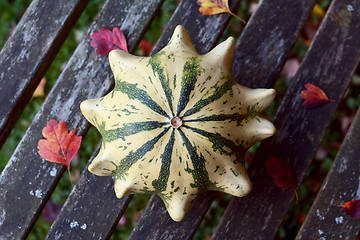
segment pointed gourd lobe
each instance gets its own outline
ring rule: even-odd
[[[212,62],[212,65],[216,65],[224,67],[223,72],[224,70],[227,74],[231,74],[232,64],[233,57],[235,48],[235,41],[233,37],[229,37],[226,41],[223,42],[218,45],[208,53],[202,56],[202,58]]]

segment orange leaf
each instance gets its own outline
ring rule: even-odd
[[[75,134],[76,130],[74,129],[68,132],[68,127],[66,123],[62,121],[58,122],[54,118],[48,122],[46,127],[43,128],[42,134],[46,139],[39,140],[38,145],[38,152],[41,157],[46,160],[52,162],[60,163],[66,166],[68,170],[70,177],[71,184],[72,182],[70,172],[70,164],[72,160],[75,156],[80,146],[82,140],[82,136],[76,136]]]
[[[287,162],[285,160],[273,157],[269,157],[265,163],[267,173],[273,180],[274,184],[280,188],[284,188],[288,187],[294,189],[296,197],[296,202],[298,202],[298,195],[296,189],[296,177],[294,172]]]
[[[357,219],[360,219],[360,200],[356,200],[352,201],[346,202],[344,204],[340,205],[347,214]]]
[[[44,78],[46,77],[42,78],[39,84],[35,90],[32,97],[34,98],[37,97],[44,97],[45,95],[45,91],[44,93],[45,87],[45,86],[47,82],[46,78]]]
[[[315,15],[316,15],[322,18],[325,16],[325,12],[323,8],[318,4],[315,4],[314,9],[313,7],[312,14]]]
[[[335,100],[329,100],[327,96],[322,89],[312,84],[308,83],[309,84],[305,84],[305,86],[306,90],[302,90],[300,94],[300,97],[304,99],[303,106],[306,108],[314,108],[324,103],[329,102],[335,102]]]
[[[229,7],[228,0],[198,0],[197,2],[200,6],[199,10],[203,15],[207,15],[207,16],[211,15],[215,15],[221,13],[228,13],[237,18],[245,24],[246,23],[245,20],[244,20],[236,15],[237,14],[232,13]]]

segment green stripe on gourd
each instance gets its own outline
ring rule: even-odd
[[[102,146],[98,155],[88,167],[91,172],[98,175],[111,175],[115,177],[115,192],[119,198],[126,194],[139,193],[152,193],[161,196],[172,219],[179,221],[183,218],[198,194],[210,190],[222,191],[237,196],[244,196],[251,190],[251,184],[243,164],[243,156],[246,150],[257,141],[273,135],[275,131],[274,126],[268,121],[259,117],[258,113],[264,110],[273,100],[276,91],[269,89],[250,89],[236,83],[231,74],[231,65],[234,49],[234,39],[230,38],[205,55],[199,55],[194,48],[185,29],[178,25],[169,44],[158,53],[150,57],[138,57],[119,50],[110,51],[109,57],[110,65],[115,77],[115,87],[110,93],[99,99],[86,100],[80,106],[85,117],[99,130],[103,138]]]

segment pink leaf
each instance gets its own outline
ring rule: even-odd
[[[330,102],[335,102],[335,100],[329,100],[327,96],[322,89],[312,84],[308,83],[305,85],[306,90],[302,90],[300,94],[300,97],[304,99],[303,106],[306,108],[311,109],[309,108],[314,108],[323,104],[323,103]]]
[[[108,30],[110,29],[103,28],[98,31],[99,32],[94,32],[91,36],[92,41],[91,39],[90,45],[95,48],[97,48],[96,53],[100,55],[107,56],[111,50],[118,49],[128,52],[127,43],[124,33],[118,28],[113,28],[113,31]]]

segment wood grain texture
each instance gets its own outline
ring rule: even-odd
[[[229,205],[213,239],[234,239],[235,237],[243,239],[271,239],[275,234],[286,213],[289,206],[294,197],[294,193],[291,189],[285,190],[276,187],[266,173],[264,163],[268,157],[277,157],[285,159],[296,171],[298,185],[303,178],[321,141],[338,104],[346,90],[355,69],[359,62],[360,52],[360,17],[358,12],[347,11],[350,4],[354,9],[360,9],[360,2],[352,0],[335,0],[331,5],[317,35],[291,84],[275,117],[274,123],[278,130],[277,134],[269,140],[263,142],[256,154],[249,170],[249,175],[253,182],[253,190],[249,195],[243,198],[234,198]],[[309,110],[301,106],[303,100],[298,96],[306,83],[311,83],[320,87],[326,92],[331,99],[335,99],[337,103],[329,103],[315,109]],[[343,19],[343,13],[348,17]]]
[[[238,82],[246,86],[253,88],[263,87],[264,88],[271,88],[286,61],[291,50],[298,36],[301,29],[309,15],[316,1],[317,0],[284,0],[282,1],[261,1],[256,11],[250,19],[238,41],[234,58],[233,67],[233,73]]]
[[[42,129],[51,118],[67,122],[70,129],[75,128],[79,129],[78,135],[84,135],[89,125],[80,112],[79,105],[85,99],[101,97],[109,91],[113,85],[113,79],[107,57],[103,57],[96,54],[94,49],[89,45],[91,33],[104,27],[108,28],[119,27],[124,31],[127,37],[130,51],[134,51],[136,44],[142,36],[162,0],[146,1],[148,0],[134,2],[130,0],[119,1],[110,0],[105,3],[101,12],[76,50],[37,114],[2,173],[0,177],[0,210],[1,214],[0,239],[20,239],[26,237],[60,178],[65,170],[64,166],[48,162],[41,159],[37,152],[37,141],[42,138],[41,133]]]
[[[87,4],[88,0],[76,0],[72,1],[62,0],[57,1],[37,0],[31,3],[15,30],[3,48],[0,53],[0,148],[2,146],[40,81],[44,75],[73,26]]]
[[[112,177],[100,177],[88,172],[87,165],[76,185],[70,194],[48,233],[45,239],[82,239],[86,240],[91,239],[109,239],[126,207],[131,199],[131,196],[127,196],[119,200],[115,195]],[[89,162],[90,163],[100,150],[101,144],[99,144],[92,157]]]
[[[360,232],[360,220],[354,218],[346,214],[339,206],[348,201],[356,200],[360,200],[360,165],[359,161],[360,151],[360,109],[357,113],[349,130],[323,185],[296,239],[300,240],[317,239],[341,239],[352,240],[356,238]]]
[[[154,195],[151,198],[142,216],[130,235],[129,240],[136,239],[145,239],[149,240],[154,239],[160,240],[177,239],[193,239],[193,237],[206,212],[215,196],[215,192],[210,192],[199,196],[186,216],[181,222],[176,222],[170,218],[162,200],[158,196]]]
[[[195,200],[194,205],[185,219],[180,222],[174,222],[168,214],[162,201],[157,197],[152,197],[149,202],[140,220],[134,229],[129,239],[144,239],[146,235],[146,239],[191,239],[200,224],[214,197],[214,193],[207,193]],[[223,14],[212,16],[203,16],[199,11],[199,5],[194,0],[182,0],[155,46],[152,52],[155,53],[165,46],[171,38],[173,31],[178,24],[183,25],[188,32],[192,42],[198,52],[202,54],[211,50],[216,44],[227,25],[230,19],[230,14]],[[231,1],[231,9],[235,10],[240,1]]]

